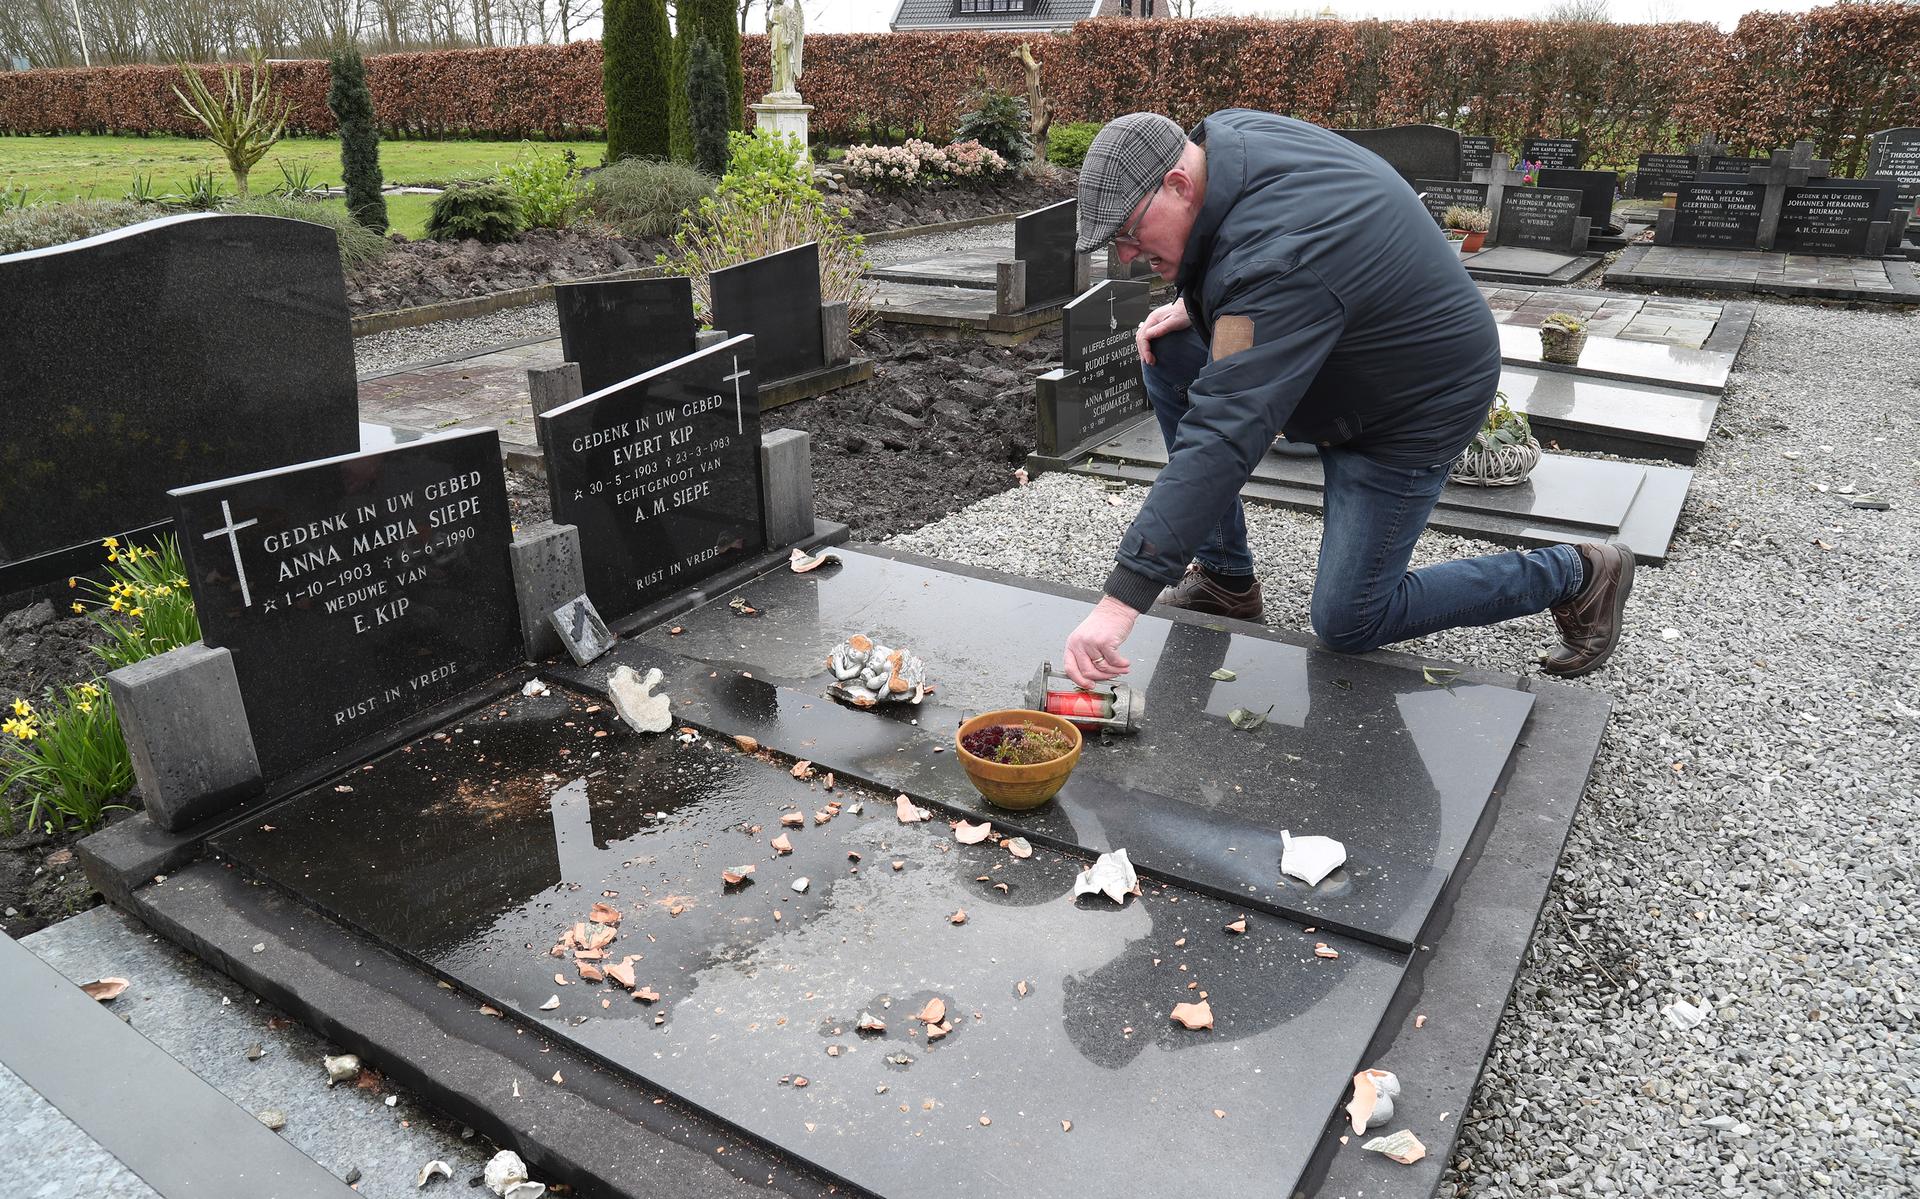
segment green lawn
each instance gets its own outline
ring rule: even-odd
[[[34,136],[0,138],[0,188],[16,191],[23,188],[36,199],[82,197],[117,200],[133,187],[136,176],[146,175],[156,193],[183,191],[185,181],[207,167],[230,189],[231,176],[220,153],[204,140],[172,137]],[[393,140],[381,144],[381,165],[387,183],[438,185],[455,179],[487,178],[521,152],[521,143],[498,141],[429,141]],[[288,138],[275,145],[250,176],[252,190],[267,191],[281,184],[281,162],[291,169],[311,168],[313,181],[337,185],[341,182],[339,143],[335,138]],[[389,214],[394,230],[413,238],[421,235],[431,196],[389,196]],[[573,149],[582,167],[598,166],[604,154],[605,142],[534,142],[535,150],[548,154]]]

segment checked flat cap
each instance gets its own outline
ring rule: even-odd
[[[1077,252],[1089,253],[1114,238],[1135,207],[1179,161],[1187,141],[1185,133],[1175,121],[1157,113],[1141,112],[1120,116],[1101,129],[1089,147],[1079,176]]]

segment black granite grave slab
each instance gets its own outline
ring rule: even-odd
[[[1658,200],[1668,193],[1676,191],[1678,184],[1693,181],[1698,172],[1698,163],[1694,156],[1686,154],[1639,154],[1633,195],[1637,198]]]
[[[759,467],[760,428],[757,392],[757,338],[736,337],[539,416],[555,521],[578,526],[588,594],[606,621],[616,621],[766,549]]]
[[[1590,459],[1547,453],[1523,485],[1505,488],[1481,488],[1449,483],[1429,519],[1429,527],[1514,545],[1533,546],[1617,538],[1631,547],[1641,562],[1654,565],[1663,563],[1693,474],[1689,469]],[[1241,491],[1244,499],[1316,512],[1324,506],[1323,477],[1319,459],[1268,453]],[[1096,448],[1091,457],[1073,468],[1076,472],[1119,481],[1151,484],[1167,458],[1156,432],[1135,426]]]
[[[1843,187],[1823,183],[1786,187],[1773,249],[1781,252],[1857,256],[1866,254],[1872,225],[1892,203],[1891,187]]]
[[[1613,206],[1619,186],[1619,176],[1613,171],[1582,170],[1543,168],[1538,174],[1539,188],[1577,191],[1580,195],[1580,215],[1590,218],[1592,232],[1617,231],[1618,227],[1613,217]]]
[[[173,490],[175,518],[206,645],[229,649],[263,774],[271,780],[425,710],[517,664],[522,654],[508,551],[511,534],[496,433],[483,430],[443,435],[380,451],[350,455]]]
[[[1720,401],[1712,394],[1597,379],[1568,372],[1511,368],[1503,369],[1499,386],[1513,408],[1526,413],[1537,437],[1546,447],[1575,451],[1610,453],[1627,457],[1666,459],[1691,466],[1709,434]]]
[[[1145,415],[1149,408],[1133,334],[1152,306],[1149,282],[1108,280],[1100,283],[1065,306],[1063,318],[1063,368],[1043,375],[1036,382],[1037,454],[1059,457]]]
[[[1430,686],[1419,672],[1146,616],[1129,642],[1133,685],[1142,690],[1149,714],[1142,734],[1089,747],[1058,801],[1026,814],[995,810],[966,782],[951,752],[951,732],[965,714],[1021,705],[1025,686],[1042,661],[1054,658],[1087,605],[1010,586],[987,586],[948,572],[843,552],[844,565],[830,574],[770,576],[676,619],[680,635],[656,629],[614,649],[613,660],[666,665],[663,654],[682,655],[721,667],[718,679],[675,684],[683,716],[874,782],[1017,828],[1054,844],[1096,850],[1127,847],[1137,865],[1190,886],[1393,945],[1411,944],[1524,721],[1529,700],[1498,688]],[[925,655],[937,690],[922,706],[867,714],[828,707],[824,658],[835,642],[856,630]],[[1353,864],[1314,890],[1277,874],[1281,829],[1337,836],[1347,843]],[[1269,723],[1249,734],[1226,720],[1234,709],[1266,710]],[[736,595],[765,615],[738,618],[728,604]],[[1231,681],[1210,679],[1216,668],[1236,673]]]
[[[1062,303],[1077,294],[1076,272],[1077,200],[1067,200],[1020,215],[1014,224],[1014,258],[1026,264],[1026,309],[1034,309]]]
[[[164,218],[48,249],[0,256],[0,409],[8,414],[0,446],[0,566],[76,547],[160,521],[168,515],[167,490],[211,477],[246,473],[359,448],[351,328],[333,232],[306,222],[256,216],[196,214]]]
[[[1690,246],[1719,246],[1751,249],[1757,245],[1765,186],[1757,183],[1695,182],[1678,185],[1672,236],[1672,244]]]
[[[1582,197],[1580,192],[1544,187],[1507,188],[1502,195],[1502,209],[1499,219],[1501,245],[1569,253],[1577,250],[1577,220],[1582,214]]]
[[[1462,176],[1466,177],[1471,170],[1491,168],[1492,156],[1496,151],[1496,140],[1493,136],[1463,135],[1461,139],[1462,163]]]
[[[1524,161],[1536,164],[1544,168],[1559,170],[1582,170],[1585,164],[1585,152],[1583,139],[1530,137],[1522,140],[1520,156]]]
[[[586,696],[513,697],[444,740],[422,740],[354,775],[352,803],[323,788],[277,809],[272,832],[250,826],[219,839],[220,854],[481,997],[514,1019],[870,1193],[899,1197],[982,1193],[1012,1170],[1038,1195],[1188,1184],[1226,1192],[1247,1176],[1270,1180],[1280,1194],[1295,1190],[1406,967],[1406,957],[1173,887],[1154,885],[1124,907],[1069,894],[1084,857],[1041,850],[1022,862],[995,845],[957,846],[945,824],[899,825],[885,793],[829,792],[727,746],[639,738]],[[644,1004],[610,984],[592,982],[547,949],[599,901],[622,912],[605,964],[631,956],[637,983],[660,997]],[[1216,1016],[1211,1032],[1187,1032],[1168,1021],[1167,1010],[1204,990]],[[935,996],[945,1001],[953,1031],[932,1042],[913,1015]],[[810,814],[833,798],[863,806],[818,823]],[[757,869],[742,886],[725,886],[720,872],[752,863]],[[801,829],[778,824],[783,810],[807,814]],[[857,1031],[864,1012],[885,1023],[884,1031]],[[1316,939],[1337,948],[1337,960],[1314,956]],[[1233,936],[1223,926],[1245,915],[1248,932]],[[771,850],[776,833],[794,846],[789,856]]]
[[[1444,215],[1450,207],[1483,208],[1487,206],[1488,184],[1421,178],[1413,181],[1412,185],[1437,223],[1444,227]]]
[[[1920,304],[1920,275],[1914,262],[1885,257],[1867,258],[1655,245],[1630,247],[1609,266],[1605,281],[1610,285],[1666,289],[1679,288],[1710,292],[1755,293],[1905,305]]]
[[[563,360],[580,364],[583,393],[596,392],[693,352],[697,323],[695,318],[691,280],[684,276],[555,284],[554,291]]]
[[[756,367],[764,388],[825,367],[818,245],[812,243],[712,272],[712,326],[733,336],[752,335],[755,339]]]
[[[1481,283],[1517,284],[1538,287],[1559,287],[1576,282],[1600,268],[1602,259],[1594,255],[1514,246],[1492,246],[1462,257],[1461,261],[1471,277]]]
[[[1415,124],[1382,128],[1333,130],[1343,137],[1371,151],[1385,160],[1405,180],[1419,191],[1418,179],[1457,180],[1464,176],[1462,139],[1456,130],[1429,124]]]

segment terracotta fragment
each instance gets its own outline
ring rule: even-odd
[[[988,823],[975,824],[961,819],[953,825],[955,839],[958,843],[968,845],[979,844],[992,835],[992,825]]]
[[[1174,1006],[1171,1013],[1171,1019],[1189,1030],[1199,1030],[1212,1029],[1215,1021],[1208,1001],[1203,1000],[1197,1003],[1179,1003]]]
[[[785,833],[770,841],[771,847],[780,855],[790,854],[794,849],[789,838]]]

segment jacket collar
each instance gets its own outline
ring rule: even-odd
[[[1246,176],[1245,138],[1240,131],[1215,122],[1208,118],[1195,128],[1189,139],[1203,146],[1206,156],[1206,196],[1189,236],[1176,284],[1180,295],[1197,295],[1212,253],[1216,232],[1242,191]]]

